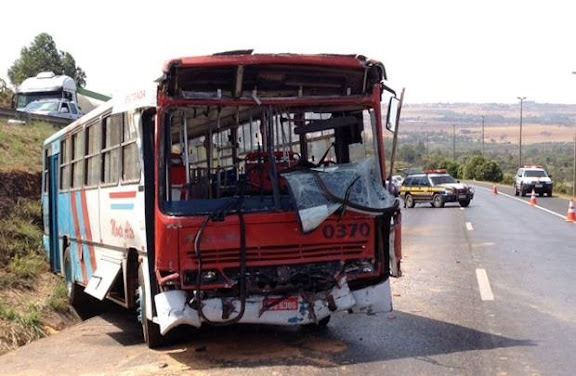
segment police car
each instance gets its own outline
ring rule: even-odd
[[[525,196],[533,190],[541,196],[546,193],[551,198],[553,191],[553,182],[550,175],[539,165],[526,165],[523,167],[518,169],[515,179],[514,187],[516,196],[520,195]]]
[[[401,196],[404,200],[404,207],[413,208],[416,203],[429,203],[436,208],[442,208],[446,202],[457,202],[463,207],[467,207],[474,196],[474,189],[468,185],[460,183],[456,180],[444,170],[429,170],[424,173],[411,175],[407,176],[402,184],[401,191]]]

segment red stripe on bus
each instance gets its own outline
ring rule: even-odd
[[[136,197],[136,192],[137,191],[128,191],[124,192],[113,192],[109,193],[109,198],[112,199],[134,198]]]
[[[76,237],[78,239],[82,239],[82,235],[79,228],[78,209],[76,199],[76,193],[71,193],[71,203],[73,218],[74,225]],[[87,276],[86,267],[83,258],[83,245],[78,243],[79,257],[82,271],[83,279],[83,283],[87,284]]]
[[[81,193],[82,206],[84,222],[87,240],[92,242],[91,226],[90,223],[87,205],[86,194],[85,190],[82,190]],[[94,273],[97,269],[94,246],[93,244],[89,244],[89,248],[91,264],[92,268],[92,273]]]

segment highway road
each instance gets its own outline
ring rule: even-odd
[[[113,309],[71,328],[0,357],[0,374],[19,375],[69,374],[172,375],[187,374],[214,375],[572,375],[576,373],[576,224],[564,222],[568,202],[557,198],[538,197],[538,204],[546,208],[559,207],[546,211],[502,193],[495,196],[489,188],[477,187],[476,196],[467,209],[451,204],[440,210],[424,204],[404,211],[404,277],[393,281],[395,311],[387,314],[368,316],[342,314],[334,317],[327,330],[319,332],[291,328],[235,327],[181,331],[171,339],[174,345],[158,351],[148,350],[142,342],[133,314]]]

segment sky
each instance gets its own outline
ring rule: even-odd
[[[265,1],[248,0],[236,1],[129,1],[100,1],[29,0],[2,2],[0,24],[0,77],[8,81],[7,70],[19,56],[22,47],[30,45],[36,35],[44,31],[53,36],[58,49],[70,52],[87,75],[87,89],[109,95],[142,87],[160,76],[163,62],[176,57],[206,55],[227,50],[252,49],[260,53],[335,53],[360,54],[382,61],[386,67],[390,85],[395,89],[406,88],[405,103],[516,103],[518,95],[542,103],[576,103],[576,45],[576,2],[570,1],[459,0],[407,0],[321,1],[317,0]]]

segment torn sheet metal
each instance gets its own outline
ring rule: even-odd
[[[199,316],[197,311],[188,305],[186,292],[182,290],[172,290],[158,294],[154,297],[158,318],[157,323],[159,324],[161,334],[164,335],[173,328],[180,325],[190,325],[196,327],[200,327],[201,324]]]
[[[391,292],[390,279],[387,279],[386,281],[377,285],[371,286],[358,290],[353,291],[352,293],[356,303],[352,310],[355,313],[365,313],[369,314],[389,312],[393,309],[392,305]]]
[[[398,205],[395,197],[386,190],[382,184],[378,167],[373,157],[359,162],[340,165],[334,167],[309,169],[289,172],[282,175],[288,182],[295,203],[297,207],[300,221],[304,233],[312,231],[337,210],[342,207],[346,209],[369,214],[378,215]]]
[[[389,279],[377,285],[354,291],[350,290],[345,279],[328,292],[311,296],[307,300],[300,295],[294,295],[290,297],[274,296],[251,296],[247,298],[244,315],[240,319],[238,323],[253,324],[283,325],[287,326],[313,324],[337,312],[345,311],[357,313],[368,313],[389,312],[392,308]],[[172,329],[180,325],[190,325],[196,327],[200,327],[204,321],[196,310],[187,303],[187,293],[182,290],[171,290],[159,294],[155,296],[157,315],[154,320],[160,327],[161,334],[164,335]],[[212,322],[225,323],[231,319],[223,317],[226,310],[222,298],[203,299],[202,304],[204,316]],[[233,317],[239,314],[241,307],[240,300],[236,298],[228,298],[226,304],[233,306],[228,316]],[[291,303],[273,307],[263,308],[270,299],[276,299],[280,302],[288,301]]]
[[[118,259],[102,255],[97,261],[98,267],[90,279],[84,291],[89,294],[102,301],[110,289],[121,269],[122,263],[122,259]]]

